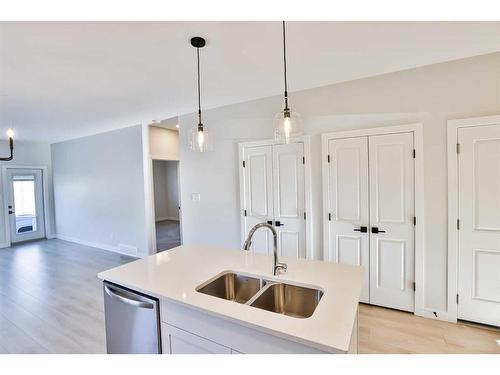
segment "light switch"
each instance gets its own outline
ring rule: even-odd
[[[200,193],[192,193],[191,196],[191,201],[194,202],[199,202],[201,200],[201,196]]]

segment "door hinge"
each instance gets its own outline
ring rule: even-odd
[[[327,162],[330,163],[330,156],[328,153],[327,158]]]
[[[416,151],[417,150],[413,149],[413,157],[415,160],[416,156]]]
[[[243,168],[247,167],[246,166],[246,165],[245,161],[242,162]]]
[[[247,216],[247,211],[245,208],[244,212],[244,216]]]
[[[460,145],[458,142],[456,145],[456,153],[459,154],[460,152]]]
[[[328,216],[328,220],[331,221],[331,213],[329,213]]]
[[[302,159],[304,166],[305,164],[305,158],[303,155]]]
[[[460,230],[460,221],[461,220],[457,219],[457,230]]]
[[[304,220],[306,220],[306,212],[303,213]]]
[[[413,220],[413,225],[416,226],[416,218],[414,215]]]
[[[458,306],[459,302],[459,294],[456,294],[456,303]]]
[[[413,291],[416,291],[416,282],[412,282],[412,287]]]

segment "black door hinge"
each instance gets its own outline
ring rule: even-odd
[[[413,225],[416,226],[416,218],[414,215],[413,220]]]
[[[305,157],[302,157],[303,164],[305,165]]]
[[[245,208],[244,212],[244,216],[247,216],[247,211]]]
[[[460,221],[461,220],[457,219],[457,230],[460,230]]]
[[[247,167],[246,166],[246,165],[245,161],[242,162],[243,168]]]
[[[330,155],[327,155],[327,162],[330,163]]]
[[[458,142],[456,145],[456,153],[459,154],[460,152],[460,145]]]
[[[456,303],[458,306],[459,302],[459,294],[456,294]]]
[[[303,213],[304,220],[306,220],[306,212]]]
[[[329,213],[328,216],[328,220],[331,221],[331,213]]]
[[[416,156],[416,151],[417,150],[413,149],[413,157],[415,160]]]

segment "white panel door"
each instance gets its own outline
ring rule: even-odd
[[[459,212],[460,225],[458,233],[459,254],[458,265],[458,291],[459,295],[458,318],[492,325],[500,326],[500,125],[463,128],[458,130],[458,141],[460,145],[460,152],[458,156]]]
[[[370,303],[397,309],[409,311],[414,311],[414,171],[413,144],[413,133],[401,133],[384,135],[370,136],[368,140],[369,144],[370,215]]]
[[[272,146],[245,147],[243,156],[245,165],[244,170],[244,211],[246,211],[243,218],[245,238],[252,227],[258,223],[273,220],[273,158]],[[251,250],[253,251],[267,254],[272,253],[272,236],[269,230],[260,230],[255,233],[252,241]]]
[[[8,210],[10,221],[10,231],[12,243],[42,238],[45,238],[45,228],[42,169],[7,169]]]
[[[306,254],[306,241],[305,236],[306,232],[304,215],[305,211],[304,182],[304,148],[303,143],[291,143],[293,144],[272,145],[273,153],[274,217],[274,222],[278,235],[278,251],[279,255],[300,258],[305,258]]]
[[[363,266],[365,270],[360,301],[369,304],[369,235],[368,231],[369,219],[368,174],[368,148],[367,137],[356,137],[358,138],[335,139],[329,141],[328,150],[330,157],[328,168],[329,197],[328,202],[329,220],[328,224],[329,235],[328,254],[326,255],[329,260],[339,263]]]

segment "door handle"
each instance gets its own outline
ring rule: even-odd
[[[268,222],[267,220],[267,224],[272,225],[273,225],[273,223],[270,219]]]
[[[14,211],[10,210],[9,209],[8,213],[11,214],[16,213]]]
[[[275,221],[275,225],[276,227],[283,226],[285,225],[283,224],[279,221]]]
[[[367,233],[367,226],[362,226],[358,229],[353,229],[353,231],[357,231],[363,233]]]
[[[371,230],[371,232],[375,234],[380,233],[385,233],[387,232],[383,230],[379,230],[379,228],[377,227],[372,227]]]
[[[112,298],[116,299],[122,302],[123,303],[136,307],[149,309],[153,309],[154,307],[155,306],[151,303],[136,300],[125,297],[121,295],[115,290],[112,289],[105,285],[104,288],[105,292]]]

